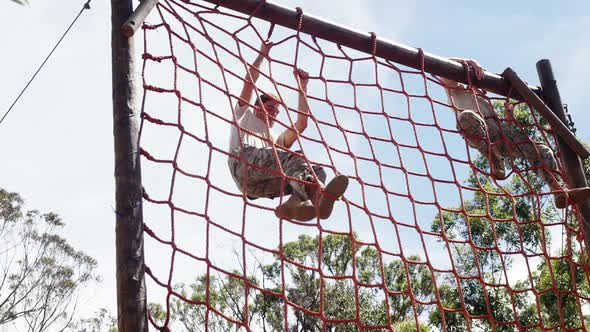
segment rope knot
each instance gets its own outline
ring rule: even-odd
[[[370,32],[371,38],[371,53],[373,57],[376,57],[377,39],[376,33],[374,32]]]
[[[297,29],[298,33],[299,33],[302,27],[303,19],[303,11],[301,7],[296,7],[296,10],[298,14],[298,25]]]

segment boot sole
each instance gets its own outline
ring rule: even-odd
[[[275,214],[278,218],[283,219],[289,219],[301,221],[309,221],[316,218],[316,210],[314,206],[310,204],[301,203],[299,206],[285,206],[286,204],[279,206],[275,209]]]
[[[561,209],[565,208],[569,205],[573,204],[580,203],[590,198],[590,188],[586,187],[582,188],[576,188],[567,190],[567,195],[559,193],[555,195],[554,201],[557,208]]]
[[[555,197],[555,203],[556,207],[561,209],[565,208],[569,205],[584,202],[590,198],[590,187],[584,187],[582,188],[577,188],[571,189],[567,191],[567,198],[562,194],[560,198]]]
[[[331,215],[335,201],[339,199],[343,195],[346,190],[348,186],[349,180],[345,175],[340,175],[333,178],[324,190],[320,199],[319,210],[319,215],[321,219],[327,219]]]

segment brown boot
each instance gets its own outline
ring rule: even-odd
[[[343,175],[339,175],[330,181],[330,182],[322,191],[320,195],[319,202],[319,217],[322,219],[327,219],[331,215],[333,208],[334,202],[342,196],[346,190],[349,182],[348,177]]]
[[[499,180],[503,180],[506,179],[505,165],[503,159],[498,157],[493,154],[492,153],[490,164],[491,172],[495,179]]]
[[[275,215],[279,218],[286,219],[290,219],[302,221],[309,221],[316,218],[316,209],[313,204],[309,201],[303,201],[296,195],[291,195],[289,199],[275,209]]]
[[[558,193],[554,194],[554,203],[557,209],[563,209],[567,207],[567,195],[564,191],[564,193]]]
[[[566,190],[564,193],[558,193],[554,195],[555,206],[560,209],[566,208],[569,205],[582,202],[590,198],[590,187],[583,187],[581,188],[575,188]]]

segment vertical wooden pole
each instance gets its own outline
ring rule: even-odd
[[[551,65],[550,60],[544,59],[537,62],[537,69],[543,91],[544,101],[563,123],[567,123],[566,116]],[[588,186],[581,160],[559,136],[557,142],[567,173],[567,182],[570,188],[579,188]],[[581,221],[584,234],[587,257],[590,257],[590,224],[587,222],[590,221],[590,201],[585,201],[577,204],[579,210],[583,218]]]
[[[121,35],[121,27],[133,12],[132,0],[111,0],[112,42],[112,84],[116,195],[116,271],[117,281],[118,327],[119,332],[135,332],[148,330],[145,284],[145,268],[143,246],[142,192],[139,156],[138,136],[139,126],[139,113],[136,101],[136,88],[134,82],[134,41]]]

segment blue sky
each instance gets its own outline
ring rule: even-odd
[[[23,194],[31,208],[60,213],[67,224],[66,236],[75,245],[98,259],[104,282],[88,296],[87,308],[108,307],[115,313],[113,143],[110,80],[110,9],[107,2],[91,2],[92,9],[84,13],[77,25],[0,128],[0,148],[2,159],[0,166],[0,187]],[[476,59],[489,71],[500,73],[509,65],[531,84],[538,84],[535,62],[543,58],[551,59],[564,102],[569,104],[581,138],[590,142],[585,81],[590,74],[586,61],[590,58],[590,47],[587,43],[590,29],[589,3],[582,1],[537,1],[533,10],[527,2],[424,1],[420,3],[404,1],[309,1],[278,1],[287,6],[299,6],[309,13],[365,31],[374,31],[380,36],[442,56],[457,56]],[[6,110],[27,80],[84,3],[80,1],[64,0],[57,4],[35,1],[28,7],[18,6],[8,1],[0,2],[0,43],[4,46],[0,60],[0,112]],[[289,240],[302,232],[318,232],[311,226],[284,225]],[[263,223],[259,226],[266,228],[275,240],[279,230],[277,224]],[[225,147],[226,137],[213,137],[216,144]],[[163,257],[159,265],[165,269],[168,264]],[[269,240],[266,246],[273,247],[277,242]],[[352,221],[363,227],[361,218]],[[195,245],[195,241],[187,241],[186,246]]]

